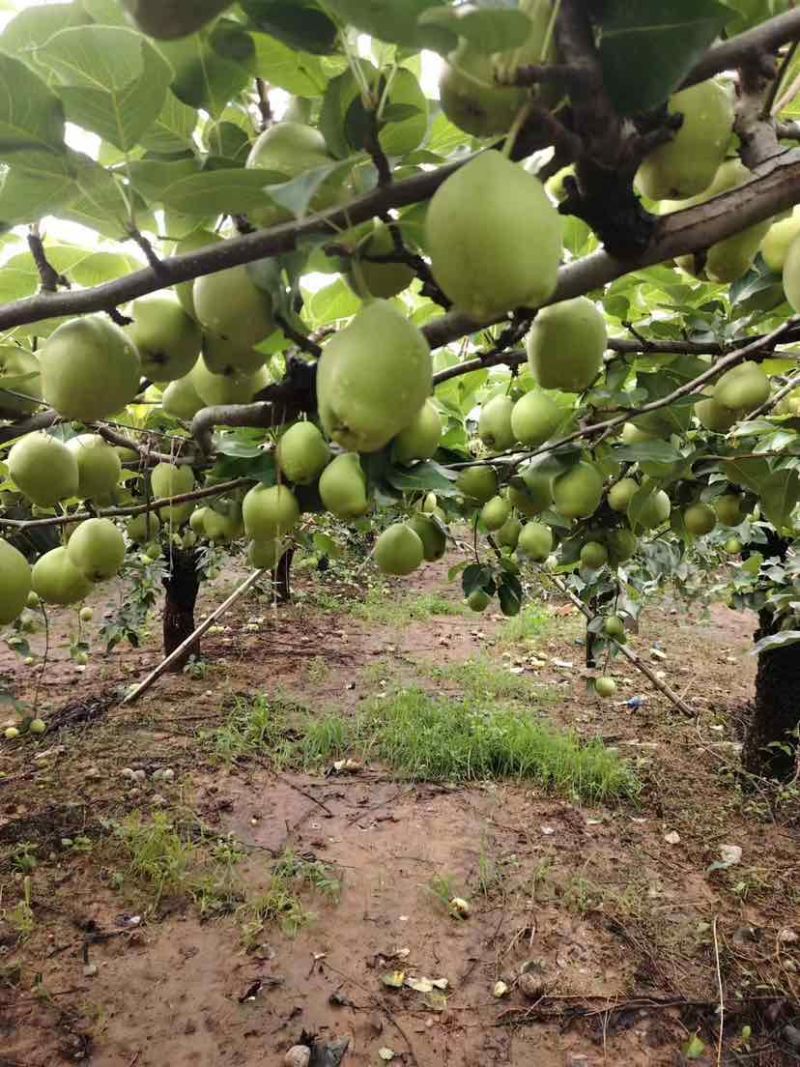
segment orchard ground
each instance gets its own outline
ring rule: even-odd
[[[360,572],[297,581],[294,604],[276,609],[264,591],[249,594],[205,641],[204,659],[183,675],[166,676],[132,709],[113,704],[112,696],[159,661],[157,633],[138,649],[95,654],[78,670],[59,643],[39,685],[47,735],[3,744],[0,756],[0,1043],[3,1063],[31,1067],[80,1060],[99,1065],[277,1064],[302,1034],[352,1037],[345,1064],[415,1064],[673,1064],[689,1055],[714,1063],[721,980],[726,1062],[794,1063],[798,1019],[800,807],[797,792],[737,778],[737,728],[753,679],[752,618],[715,604],[709,614],[664,597],[647,610],[633,644],[699,711],[697,721],[684,719],[624,661],[615,661],[618,698],[601,703],[583,678],[582,620],[569,604],[536,594],[518,619],[466,613],[442,562],[389,586]],[[438,716],[453,728],[475,713],[487,724],[506,715],[559,733],[533,760],[551,784],[445,770],[458,742],[420,731]],[[1,666],[22,699],[32,699],[37,673],[6,651]],[[232,568],[203,589],[199,618],[243,577]],[[563,732],[606,747],[579,764]],[[72,631],[75,611],[54,618],[52,630]],[[108,604],[99,598],[89,630],[95,634]],[[468,917],[453,918],[452,897],[468,901]]]

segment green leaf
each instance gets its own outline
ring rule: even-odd
[[[290,181],[269,186],[268,191],[271,200],[290,211],[297,218],[301,218],[307,213],[310,203],[324,182],[336,174],[345,172],[353,166],[353,159],[347,159],[311,169]]]
[[[337,28],[333,21],[325,14],[316,0],[242,0],[241,6],[256,27],[292,48],[316,54],[324,54],[335,51]]]
[[[600,53],[606,87],[616,108],[623,114],[641,113],[663,104],[719,33],[730,13],[715,0],[608,0],[603,9]]]
[[[179,179],[162,189],[161,198],[163,203],[184,213],[202,215],[229,213],[240,214],[265,205],[268,199],[264,191],[264,173],[256,169],[226,168],[213,171],[206,171]]]
[[[34,222],[46,215],[60,211],[78,195],[79,190],[73,177],[66,173],[56,174],[46,171],[38,172],[27,168],[10,166],[0,178],[0,232],[16,225]]]
[[[196,110],[183,103],[171,91],[167,91],[163,106],[155,120],[141,135],[140,143],[147,151],[165,155],[178,153],[193,149],[192,136],[197,125],[198,116]]]
[[[69,204],[64,213],[64,217],[87,226],[113,239],[126,239],[129,222],[129,209],[128,198],[132,198],[132,206],[139,228],[155,230],[155,221],[139,196],[123,190],[119,178],[87,157],[72,153],[77,165],[76,179],[79,189],[79,196]]]
[[[342,278],[338,278],[335,282],[317,291],[306,303],[306,309],[314,327],[323,325],[352,316],[361,307],[361,301]]]
[[[790,646],[790,645],[800,643],[800,630],[787,630],[775,634],[769,635],[759,640],[754,646],[751,652],[754,655],[759,655],[765,652]]]
[[[677,462],[680,458],[679,454],[669,441],[655,439],[640,442],[633,444],[616,445],[612,447],[611,451],[615,460],[634,462],[645,460],[667,463]]]
[[[779,532],[785,527],[789,527],[792,512],[800,499],[800,474],[795,468],[785,468],[774,472],[761,484],[759,494],[761,505],[768,519]]]
[[[7,25],[0,36],[0,50],[21,59],[35,69],[35,50],[56,33],[70,26],[88,24],[91,20],[80,4],[47,3],[20,11]]]
[[[771,472],[767,460],[757,458],[735,459],[725,460],[723,464],[723,470],[728,481],[732,483],[759,493],[761,485],[765,482]]]
[[[8,160],[23,152],[50,153],[58,154],[65,152],[64,137],[64,110],[61,100],[45,83],[40,77],[21,61],[0,53],[0,159]]]
[[[252,77],[255,65],[255,48],[251,37],[241,27],[231,28],[231,24],[214,30],[206,30],[177,41],[159,41],[159,48],[174,69],[173,91],[182,102],[194,108],[202,108],[215,118],[223,111],[231,99],[242,90]]]
[[[295,95],[307,98],[319,97],[323,93],[327,85],[329,78],[319,57],[308,52],[295,51],[279,40],[266,34],[254,33],[253,38],[255,46],[255,71],[268,83]]]
[[[199,173],[201,164],[194,158],[175,160],[154,160],[150,159],[131,162],[127,167],[131,184],[146,200],[162,202],[164,191],[181,180]]]
[[[506,572],[502,576],[497,588],[498,598],[503,615],[511,617],[518,615],[521,608],[523,597],[522,584],[516,575]]]
[[[462,573],[462,589],[465,597],[469,597],[471,593],[484,588],[488,592],[494,593],[494,584],[492,570],[487,566],[475,563],[467,566]]]
[[[443,27],[425,22],[424,14],[431,9],[448,10],[441,7],[442,0],[329,0],[330,7],[345,23],[381,40],[411,48],[424,47],[449,51],[457,45],[457,31],[453,31],[447,24]]]
[[[531,22],[521,10],[512,7],[486,6],[479,7],[472,4],[465,4],[457,7],[432,7],[419,17],[420,27],[437,27],[467,40],[472,47],[485,54],[507,51],[522,46],[531,32]]]
[[[135,31],[127,28],[90,25],[61,29],[36,50],[36,61],[53,75],[61,85],[117,93],[140,78],[144,72],[143,37]]]
[[[410,468],[399,468],[391,467],[384,473],[385,480],[394,488],[402,492],[419,491],[433,491],[443,496],[451,496],[456,495],[455,482],[455,475],[433,461],[424,461]]]

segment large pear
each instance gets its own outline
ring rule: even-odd
[[[759,250],[766,264],[772,272],[779,273],[783,271],[788,253],[791,246],[800,233],[800,215],[796,211],[792,215],[773,223],[762,240]]]
[[[283,184],[303,174],[334,162],[323,136],[317,129],[304,123],[284,120],[271,126],[259,136],[253,145],[246,162],[246,168],[264,170],[264,186]],[[291,218],[291,211],[266,197],[264,206],[249,210],[248,217],[257,227],[266,228]],[[340,195],[341,179],[334,176],[321,183],[311,200],[311,210],[320,210],[332,206]]]
[[[25,436],[13,445],[9,453],[7,462],[9,476],[20,491],[37,505],[49,508],[57,502],[77,495],[79,488],[79,469],[74,453],[62,442],[42,432],[34,432]]]
[[[256,393],[270,383],[270,377],[266,365],[254,373],[233,372],[219,375],[211,373],[201,358],[196,364],[189,377],[192,387],[205,405],[245,404],[251,401]]]
[[[405,316],[386,301],[376,301],[363,308],[345,329],[336,334],[326,345],[318,366],[316,386],[319,414],[324,428],[330,437],[349,450],[371,453],[382,448],[414,419],[431,390],[432,370],[430,351],[424,336]]]
[[[737,421],[739,416],[737,412],[722,406],[715,400],[712,389],[706,398],[695,402],[693,408],[695,416],[703,427],[713,432],[724,433],[731,429]]]
[[[46,603],[68,605],[83,599],[92,590],[92,583],[69,559],[66,547],[61,546],[42,555],[33,566],[31,578],[33,591]]]
[[[278,443],[276,454],[278,465],[288,480],[297,484],[306,485],[313,483],[319,476],[331,459],[330,449],[322,434],[315,424],[310,422],[296,422],[283,434]]]
[[[407,288],[415,278],[415,272],[411,266],[402,262],[382,261],[381,257],[396,253],[395,242],[386,224],[380,223],[359,242],[354,256],[347,266],[346,275],[347,280],[353,290],[361,296],[370,295],[374,297],[388,299],[398,294]]]
[[[642,163],[636,175],[636,185],[643,194],[653,200],[680,200],[702,193],[712,182],[718,168],[723,161],[731,139],[734,115],[732,91],[728,87],[715,80],[707,80],[673,95],[668,102],[668,109],[671,114],[681,113],[684,121],[671,140],[655,148]]]
[[[201,228],[194,231],[176,243],[174,250],[175,255],[182,255],[198,251],[219,243],[224,239],[210,230],[205,230]],[[194,279],[179,283],[174,286],[175,293],[182,307],[192,318],[196,318],[193,294],[194,286]]]
[[[432,457],[437,450],[442,433],[442,419],[436,406],[432,400],[427,399],[414,418],[395,439],[393,444],[392,455],[395,462],[406,464],[419,460],[426,460]]]
[[[266,486],[258,485],[248,491],[242,503],[242,513],[245,532],[250,539],[260,541],[269,540],[284,536],[292,531],[299,521],[300,511],[297,499],[292,491],[285,485]]]
[[[407,524],[419,537],[422,543],[425,560],[431,562],[438,560],[443,556],[446,550],[447,542],[446,534],[439,524],[430,516],[417,511],[407,520]]]
[[[792,241],[787,252],[783,268],[782,283],[787,300],[795,312],[800,311],[800,235]]]
[[[194,472],[189,464],[177,465],[163,462],[156,465],[151,472],[151,491],[153,499],[166,499],[192,492],[195,484]],[[179,525],[189,517],[194,507],[193,501],[163,506],[161,513],[165,523],[172,525]]]
[[[511,426],[515,440],[528,447],[537,447],[550,439],[565,417],[565,413],[551,397],[539,391],[533,390],[524,395],[515,403],[511,415]]]
[[[746,361],[725,372],[717,381],[712,394],[715,402],[726,409],[737,412],[749,412],[762,404],[770,397],[770,380],[760,365],[751,361]]]
[[[567,519],[587,517],[595,512],[601,500],[603,488],[603,479],[596,467],[582,461],[554,479],[552,487],[554,506]]]
[[[195,279],[193,294],[196,316],[206,331],[242,349],[248,349],[274,332],[275,324],[272,315],[272,302],[269,294],[256,286],[244,265],[240,265]]]
[[[358,455],[352,452],[337,456],[329,463],[320,476],[318,489],[324,507],[335,516],[342,519],[354,518],[365,514],[369,508],[369,503],[366,493],[366,479]]]
[[[140,355],[142,373],[153,382],[163,382],[172,381],[182,377],[190,371],[200,351],[201,331],[196,321],[188,315],[175,295],[165,290],[144,296],[134,301],[131,307],[133,322],[127,329],[128,335],[134,343]]]
[[[78,495],[84,499],[96,500],[106,504],[116,488],[122,469],[120,458],[116,450],[97,434],[81,434],[68,440],[67,446],[75,457],[78,468]]]
[[[203,335],[202,350],[202,360],[208,370],[215,374],[251,374],[263,367],[265,363],[265,355],[252,347],[241,347],[230,341],[207,332]]]
[[[4,539],[0,539],[0,625],[4,626],[16,619],[25,607],[31,587],[31,569],[22,553]]]
[[[91,315],[65,323],[57,328],[44,344],[39,353],[43,400],[66,418],[90,422],[118,412],[131,402],[138,392],[141,375],[140,357],[133,343],[120,328],[103,315]]]
[[[8,415],[15,416],[32,412],[38,407],[41,399],[41,383],[39,362],[37,356],[27,350],[11,344],[0,345],[0,418]]]
[[[123,4],[142,32],[158,39],[171,39],[186,36],[195,32],[229,6],[229,0],[123,0]]]
[[[514,444],[515,438],[511,423],[511,416],[514,405],[513,399],[506,395],[499,395],[492,398],[481,406],[478,425],[478,435],[481,440],[491,451],[500,452],[507,450]]]
[[[563,390],[569,392],[581,392],[591,385],[601,368],[607,340],[607,333],[604,317],[591,300],[582,296],[544,308],[538,313],[527,339],[528,360],[533,375],[542,388]]]
[[[125,554],[125,543],[122,533],[109,518],[91,518],[80,523],[71,534],[67,547],[67,554],[70,562],[87,578],[92,582],[106,580],[117,574],[123,562]]]
[[[492,149],[477,156],[445,180],[430,201],[426,219],[426,243],[436,281],[458,308],[481,322],[519,306],[539,307],[555,290],[562,245],[561,219],[537,178]]]
[[[456,478],[455,486],[469,502],[485,503],[497,493],[498,482],[496,473],[493,467],[483,464],[461,469]]]
[[[197,394],[191,374],[169,383],[163,393],[161,401],[163,410],[168,414],[176,418],[188,421],[205,405],[205,401]]]
[[[537,522],[529,522],[523,526],[517,541],[517,553],[537,562],[544,562],[552,551],[553,545],[553,536],[551,528],[543,523]]]
[[[376,564],[381,572],[389,575],[406,576],[419,567],[424,559],[424,547],[421,538],[410,526],[404,523],[395,523],[383,531],[376,541],[373,554]]]

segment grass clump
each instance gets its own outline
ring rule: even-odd
[[[341,884],[332,869],[320,861],[299,856],[287,849],[273,864],[266,889],[241,909],[240,916],[242,920],[241,935],[243,945],[247,951],[252,951],[258,946],[265,927],[271,923],[277,923],[285,934],[292,936],[314,919],[314,915],[306,908],[300,896],[301,892],[311,890],[334,903],[338,902],[341,892]]]
[[[544,636],[553,625],[554,619],[552,615],[544,605],[533,603],[529,603],[524,606],[518,615],[508,618],[503,624],[499,632],[499,640],[501,644],[516,643],[536,640]]]
[[[486,656],[478,656],[462,663],[433,668],[431,672],[432,679],[456,685],[466,697],[475,700],[505,700],[540,704],[553,702],[555,694],[528,676],[513,674],[506,668],[493,662]]]
[[[306,712],[300,706],[281,700],[270,701],[260,693],[254,699],[237,698],[226,722],[216,730],[200,733],[201,741],[207,743],[214,755],[223,762],[231,764],[241,760],[267,754],[279,765],[287,761],[290,742],[292,719]]]
[[[454,616],[463,615],[466,609],[464,605],[434,593],[411,593],[399,596],[383,587],[372,587],[362,602],[352,604],[350,611],[353,616],[372,624],[399,627],[415,621],[420,622],[425,621],[435,616]]]

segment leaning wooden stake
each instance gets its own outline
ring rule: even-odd
[[[687,717],[696,718],[698,713],[663,681],[659,679],[647,664],[641,659],[637,653],[612,638],[609,638],[619,650],[659,691],[663,693],[678,710]],[[540,574],[547,579],[566,595],[584,616],[590,621],[595,617],[590,610],[566,585],[559,577],[540,570]]]
[[[231,593],[229,597],[201,622],[194,632],[179,645],[149,674],[122,699],[121,704],[130,704],[139,698],[187,649],[251,587],[264,570],[259,569],[254,571]]]

